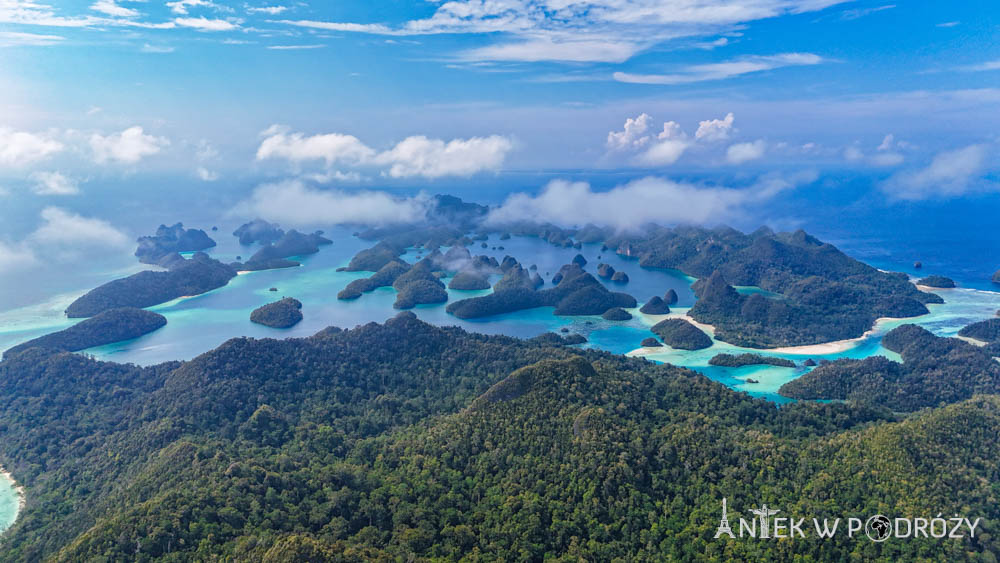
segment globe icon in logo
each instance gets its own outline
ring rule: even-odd
[[[891,535],[892,527],[890,520],[886,517],[882,515],[875,515],[868,519],[865,527],[865,531],[870,540],[877,542],[885,541]]]

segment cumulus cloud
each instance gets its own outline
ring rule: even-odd
[[[121,132],[105,136],[94,133],[90,138],[89,143],[93,152],[95,162],[101,164],[112,161],[128,164],[133,164],[145,157],[159,153],[162,149],[170,144],[168,139],[145,134],[141,126],[133,126]]]
[[[301,133],[290,133],[285,127],[273,126],[261,134],[264,138],[259,147],[256,156],[258,160],[281,158],[296,163],[321,160],[328,166],[339,163],[350,165],[360,165],[375,157],[376,152],[354,136],[336,133],[307,136]]]
[[[695,149],[708,150],[712,143],[729,139],[735,132],[735,116],[731,111],[721,119],[701,120],[692,140],[676,121],[664,121],[662,131],[654,136],[651,131],[652,119],[646,112],[626,120],[623,130],[608,132],[606,144],[610,152],[633,152],[632,162],[639,165],[653,167],[671,165],[678,161],[688,150]],[[742,143],[733,150],[733,156],[727,161],[737,164],[763,155],[763,140],[752,143]],[[752,156],[755,149],[761,154]]]
[[[249,199],[237,205],[231,214],[239,216],[256,216],[285,225],[304,227],[355,223],[376,224],[388,224],[412,222],[425,216],[427,201],[422,198],[395,198],[382,191],[364,191],[350,192],[338,190],[323,190],[312,187],[299,180],[290,180],[284,182],[267,184],[257,187]]]
[[[726,155],[727,162],[734,164],[740,164],[761,158],[764,154],[766,150],[766,143],[762,140],[758,140],[750,142],[737,143],[728,147]]]
[[[0,164],[15,167],[21,167],[35,163],[63,150],[64,144],[46,134],[37,134],[0,127]]]
[[[705,187],[654,177],[639,179],[603,192],[593,190],[587,182],[551,181],[539,194],[516,193],[509,196],[501,206],[491,211],[487,220],[495,225],[528,220],[547,222],[566,227],[581,226],[588,223],[613,227],[622,230],[633,229],[648,223],[669,224],[696,224],[725,222],[740,214],[746,206],[764,202],[782,192],[815,180],[815,172],[788,176],[768,175],[747,188]]]
[[[402,178],[418,176],[431,179],[447,176],[470,176],[482,171],[498,170],[502,165],[507,155],[513,148],[513,142],[506,137],[494,135],[487,137],[477,137],[466,139],[457,139],[447,142],[422,136],[415,136],[407,138],[388,151],[381,153],[375,158],[376,163],[389,165],[388,175],[395,178]]]
[[[129,238],[123,233],[106,221],[82,216],[57,207],[47,207],[40,212],[43,223],[30,237],[31,241],[38,244],[71,247],[91,246],[126,247],[130,244]]]
[[[622,150],[641,147],[648,143],[650,139],[647,132],[652,122],[652,117],[645,113],[643,113],[635,118],[627,118],[622,131],[615,131],[609,132],[606,143],[609,149],[616,150]]]
[[[432,179],[448,176],[470,176],[479,172],[498,170],[514,146],[512,139],[497,135],[447,141],[420,136],[408,137],[390,149],[380,152],[370,147],[355,136],[335,133],[306,136],[301,133],[292,133],[280,126],[273,126],[261,134],[263,138],[257,152],[257,160],[283,159],[298,165],[312,161],[322,161],[328,168],[335,166],[382,168],[385,174],[393,178],[422,177]]]
[[[695,134],[695,139],[711,142],[725,140],[729,138],[732,132],[735,118],[733,113],[729,112],[722,120],[716,119],[700,121],[699,126]]]
[[[216,172],[208,169],[204,167],[197,167],[195,172],[199,179],[208,182],[215,181],[219,179],[219,174]]]
[[[35,182],[31,189],[34,193],[40,195],[75,195],[80,192],[77,181],[58,172],[34,172],[29,178]]]
[[[974,192],[1000,189],[996,182],[985,180],[988,151],[987,145],[975,144],[963,148],[942,152],[935,155],[929,165],[923,168],[898,172],[880,186],[892,198],[906,200],[915,200],[954,197]]]

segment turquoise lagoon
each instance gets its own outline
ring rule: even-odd
[[[235,337],[276,338],[307,337],[330,325],[348,328],[370,322],[382,322],[399,312],[392,308],[397,292],[384,287],[352,301],[339,301],[335,295],[351,281],[371,274],[362,272],[337,272],[360,250],[373,245],[339,229],[327,234],[335,241],[317,254],[301,258],[302,267],[242,274],[222,288],[196,297],[183,298],[151,308],[167,317],[168,325],[138,339],[90,349],[84,352],[102,360],[149,365],[171,360],[188,360]],[[605,321],[600,317],[555,317],[552,308],[541,308],[468,321],[446,314],[445,305],[419,306],[413,310],[422,320],[438,325],[456,325],[471,331],[527,338],[564,329],[587,336],[585,347],[623,354],[641,355],[650,360],[688,367],[732,388],[780,403],[788,400],[777,394],[778,387],[811,369],[802,367],[747,366],[735,369],[708,365],[709,359],[716,354],[752,351],[792,359],[800,366],[807,359],[862,358],[879,354],[897,360],[897,355],[881,346],[882,335],[905,322],[918,324],[941,336],[954,336],[963,325],[994,316],[1000,307],[1000,293],[963,288],[937,291],[946,303],[930,306],[930,314],[915,318],[880,322],[870,334],[824,354],[809,350],[785,350],[780,353],[745,349],[713,339],[713,346],[705,350],[639,349],[639,341],[651,335],[649,328],[661,318],[632,311],[634,319],[624,322]],[[640,303],[674,288],[680,298],[672,314],[683,314],[695,301],[689,286],[693,279],[676,271],[641,268],[636,260],[600,250],[600,245],[585,245],[583,249],[558,248],[533,237],[516,237],[502,242],[492,237],[482,249],[478,241],[469,250],[501,259],[509,253],[527,267],[534,264],[546,280],[579,252],[588,260],[587,269],[593,272],[601,261],[629,274],[630,282],[624,285],[606,282],[609,288],[634,295]],[[32,306],[0,312],[0,350],[74,324],[62,314],[66,306],[89,288],[80,288]],[[304,321],[289,330],[277,330],[249,323],[250,311],[283,296],[292,296],[303,302]],[[0,478],[0,531],[9,526],[16,517],[19,498],[10,479]],[[221,245],[210,253],[224,262],[253,253],[254,249],[239,246],[227,236],[214,235]],[[449,291],[449,302],[491,291]],[[424,253],[413,250],[403,257],[410,261],[418,260]],[[738,288],[742,293],[761,291],[756,288]],[[108,278],[120,277],[121,272],[110,272]]]
[[[167,317],[169,323],[160,330],[136,339],[84,351],[102,360],[149,365],[166,361],[190,359],[236,337],[274,338],[307,337],[330,325],[348,328],[370,322],[382,322],[399,312],[391,308],[397,293],[390,288],[382,288],[351,301],[339,301],[335,295],[351,281],[371,274],[363,272],[337,272],[354,254],[373,243],[355,238],[343,228],[327,233],[335,242],[314,255],[301,257],[302,267],[242,274],[222,288],[196,297],[182,298],[151,308]],[[651,335],[648,328],[659,319],[632,311],[634,318],[626,322],[605,321],[599,317],[560,317],[552,314],[552,308],[541,308],[467,321],[448,315],[444,305],[418,306],[413,313],[435,325],[456,325],[471,331],[527,338],[564,329],[585,335],[590,341],[582,346],[623,354],[637,351],[641,340]],[[682,314],[693,304],[692,279],[676,271],[641,268],[636,260],[599,249],[601,245],[585,245],[582,250],[555,247],[534,237],[514,237],[504,242],[492,237],[483,249],[478,241],[469,250],[501,259],[507,254],[515,257],[526,267],[533,265],[546,280],[579,252],[588,260],[587,270],[594,271],[601,261],[629,274],[629,284],[605,283],[609,288],[634,295],[640,303],[674,288],[681,300],[672,310]],[[931,313],[918,318],[881,322],[871,334],[835,351],[786,350],[781,353],[762,352],[802,362],[807,359],[861,358],[878,354],[896,359],[893,353],[881,347],[881,336],[899,324],[917,323],[940,335],[951,336],[968,323],[994,316],[1000,305],[1000,293],[962,288],[938,291],[946,304],[930,306]],[[776,401],[785,401],[776,392],[782,384],[804,373],[808,369],[759,366],[728,368],[707,365],[710,358],[720,352],[739,353],[751,350],[716,341],[712,347],[701,351],[685,351],[666,348],[638,352],[650,360],[689,367],[735,389]],[[72,324],[61,311],[85,289],[40,304],[0,313],[0,350]],[[303,302],[304,320],[292,329],[278,330],[249,323],[249,313],[255,308],[286,295]],[[216,235],[221,245],[210,254],[224,261],[251,254],[255,248],[240,247],[227,236]],[[449,302],[490,292],[449,290]],[[414,262],[426,253],[414,249],[403,257]],[[739,288],[742,293],[762,291],[755,288]]]

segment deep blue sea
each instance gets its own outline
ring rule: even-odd
[[[1000,296],[989,277],[1000,265],[1000,233],[995,219],[1000,211],[1000,195],[984,195],[953,201],[889,202],[874,188],[879,178],[825,176],[819,181],[726,220],[732,226],[748,232],[765,223],[776,230],[803,229],[876,267],[917,275],[938,274],[956,279],[961,289],[940,291],[946,302],[921,318],[879,324],[869,337],[832,349],[799,349],[774,354],[796,360],[883,355],[897,359],[880,345],[882,334],[904,322],[916,322],[941,335],[952,336],[965,324],[993,316],[1000,307]],[[178,300],[152,308],[168,317],[168,326],[138,339],[85,351],[101,359],[149,365],[164,361],[190,359],[236,336],[285,338],[308,336],[329,325],[349,328],[369,321],[381,322],[397,313],[392,307],[396,292],[385,287],[353,301],[337,301],[336,294],[351,281],[369,274],[337,272],[358,251],[372,244],[351,236],[351,228],[316,224],[335,242],[303,260],[300,268],[241,274],[227,286],[200,296]],[[254,248],[240,247],[231,231],[251,217],[233,215],[230,210],[253,189],[255,182],[239,179],[192,187],[191,180],[135,177],[86,184],[85,195],[69,200],[45,200],[29,194],[9,194],[0,213],[0,240],[13,244],[30,237],[45,206],[55,205],[83,215],[103,218],[132,237],[152,233],[160,223],[184,222],[186,226],[205,229],[219,244],[209,253],[225,262],[252,254]],[[629,322],[609,322],[597,317],[555,317],[547,307],[468,322],[453,318],[440,305],[415,308],[418,317],[439,325],[458,325],[470,331],[528,337],[565,328],[589,337],[585,346],[687,366],[735,389],[779,402],[778,386],[804,373],[804,369],[754,366],[734,369],[708,366],[708,360],[717,353],[742,351],[722,342],[699,352],[639,349],[639,343],[659,319],[638,314]],[[0,350],[73,324],[61,313],[75,298],[101,283],[145,269],[130,255],[134,247],[95,251],[70,245],[49,250],[34,267],[0,272]],[[557,173],[510,173],[475,181],[446,183],[430,193],[447,193],[480,203],[497,204],[513,191],[536,192],[553,177],[589,181],[598,189],[607,189],[639,175],[626,172],[565,172]],[[605,252],[597,245],[586,245],[582,251],[593,269],[600,260],[630,274],[628,286],[608,285],[631,294],[641,303],[672,288],[681,296],[673,314],[682,314],[694,301],[689,279],[676,272],[641,269],[636,261]],[[502,258],[509,253],[527,266],[534,264],[546,279],[578,251],[554,247],[535,238],[516,237],[506,241],[491,239],[486,250],[474,245],[472,252]],[[250,311],[281,296],[292,296],[303,302],[304,321],[290,330],[269,329],[249,322]],[[0,531],[16,516],[17,500],[10,483],[0,476]],[[422,189],[397,184],[388,189],[401,196],[413,195]],[[486,292],[450,291],[450,301]],[[681,180],[708,183],[696,175]],[[410,261],[420,258],[416,250],[405,257]]]

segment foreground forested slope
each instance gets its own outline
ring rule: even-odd
[[[0,460],[28,489],[28,507],[0,546],[0,560],[204,561],[219,560],[292,561],[466,559],[715,560],[804,556],[807,560],[927,557],[940,560],[987,559],[1000,548],[994,538],[1000,445],[1000,400],[988,395],[896,420],[889,412],[851,403],[775,405],[730,390],[690,371],[612,355],[430,326],[405,313],[381,325],[371,324],[348,331],[328,329],[308,339],[270,340],[236,339],[190,362],[142,368],[98,362],[70,354],[28,349],[0,364]],[[975,540],[893,540],[880,544],[855,539],[778,541],[713,539],[723,496],[736,508],[766,503],[801,516],[958,513],[985,519]]]

